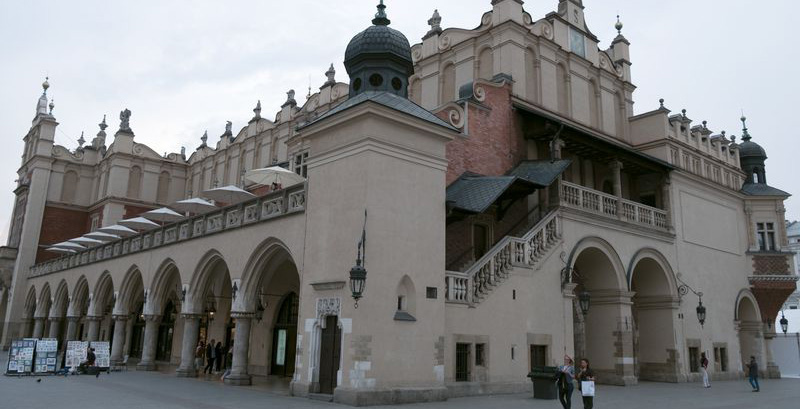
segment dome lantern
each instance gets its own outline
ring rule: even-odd
[[[762,184],[766,184],[765,167],[765,161],[767,157],[765,150],[758,144],[752,141],[746,125],[747,117],[743,116],[739,119],[743,122],[742,139],[742,143],[738,144],[738,150],[741,167],[747,176],[746,183]]]

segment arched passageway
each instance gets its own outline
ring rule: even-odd
[[[176,341],[180,339],[180,333],[183,323],[180,313],[185,298],[179,272],[173,260],[166,259],[157,270],[153,282],[147,291],[148,295],[141,308],[142,312],[135,322],[136,333],[141,337],[141,348],[140,359],[136,369],[143,370],[155,370],[158,365],[168,365],[179,362],[180,350]]]
[[[763,342],[763,325],[758,307],[754,297],[748,292],[741,293],[737,304],[736,319],[740,349],[740,357],[742,365],[742,370],[744,371],[744,364],[749,362],[751,356],[755,357],[759,365],[762,370],[766,369],[763,354],[764,347]]]

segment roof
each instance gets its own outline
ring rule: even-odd
[[[373,25],[353,37],[347,47],[345,54],[345,63],[349,65],[348,63],[360,57],[362,58],[374,53],[379,55],[390,54],[399,57],[402,61],[407,61],[410,67],[412,61],[411,48],[408,39],[399,31],[391,28],[386,25]]]
[[[539,186],[524,179],[514,176],[483,176],[470,173],[466,173],[446,188],[446,201],[454,208],[469,213],[481,213],[485,211],[501,197],[513,197],[529,194]]]
[[[401,112],[417,118],[455,131],[456,129],[439,118],[429,111],[409,100],[400,96],[388,92],[380,91],[365,91],[343,102],[313,121],[303,125],[298,128],[304,128],[334,115],[365,102],[370,101]]]
[[[781,190],[762,183],[747,183],[742,186],[741,192],[747,195],[752,196],[773,196],[788,197],[792,195]]]
[[[524,179],[541,187],[548,186],[573,162],[567,158],[566,160],[557,160],[553,161],[547,160],[524,160],[515,168],[509,172],[509,176],[516,176]]]

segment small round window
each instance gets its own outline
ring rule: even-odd
[[[362,81],[360,78],[356,78],[353,83],[353,88],[355,91],[359,91],[362,85]]]
[[[374,74],[369,77],[369,83],[374,87],[378,87],[382,85],[383,83],[383,77],[378,74]]]
[[[391,83],[394,90],[399,91],[401,90],[402,86],[402,82],[399,78],[395,77],[394,76]]]

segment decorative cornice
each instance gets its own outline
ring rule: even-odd
[[[315,282],[310,284],[316,291],[337,290],[344,288],[346,281],[325,281],[323,282]]]

